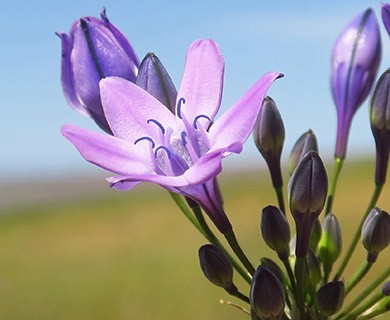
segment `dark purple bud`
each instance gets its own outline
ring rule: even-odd
[[[201,268],[206,278],[215,285],[223,288],[231,294],[237,293],[237,289],[233,283],[233,268],[229,260],[223,252],[216,246],[211,244],[206,244],[208,245],[204,245],[199,249],[198,254]]]
[[[386,282],[382,285],[381,291],[384,296],[390,296],[390,280]]]
[[[99,82],[102,78],[113,76],[121,77],[133,82],[135,81],[138,70],[139,60],[133,48],[125,37],[108,19],[104,7],[100,19],[93,17],[84,17],[74,22],[70,31],[70,35],[63,33],[57,33],[61,40],[62,48],[62,57],[61,78],[62,86],[65,97],[70,105],[77,111],[82,114],[90,117],[107,133],[111,134],[111,130],[108,124],[103,111],[100,97]]]
[[[323,264],[330,268],[340,255],[342,248],[342,235],[340,226],[336,216],[331,213],[329,213],[325,218],[323,222],[322,229],[322,236],[318,246],[318,255],[320,259]]]
[[[316,295],[317,304],[319,309],[322,314],[328,317],[338,312],[341,308],[343,304],[345,295],[345,287],[343,281],[338,281],[336,282],[331,282],[327,284],[320,288]]]
[[[389,35],[390,35],[390,4],[385,4],[383,3],[382,5],[381,14],[384,25]]]
[[[355,17],[346,27],[340,35],[333,48],[331,68],[332,72],[331,77],[331,87],[333,98],[337,108],[337,112],[338,124],[335,157],[344,159],[346,154],[348,135],[352,119],[359,106],[362,104],[369,94],[377,73],[381,58],[381,45],[379,28],[373,9],[368,9]]]
[[[284,273],[277,263],[276,264],[273,260],[264,257],[260,259],[261,265],[262,265],[271,271],[280,281],[283,285],[284,286],[286,286],[288,281]]]
[[[168,73],[157,56],[153,53],[148,53],[143,60],[140,65],[138,75],[136,80],[136,84],[141,87],[147,91],[157,99],[164,105],[173,113],[175,112],[175,108],[177,93],[177,91]]]
[[[305,257],[309,246],[309,242],[313,225],[321,212],[324,206],[327,194],[328,182],[326,171],[321,159],[315,151],[309,151],[304,157],[298,165],[290,179],[288,187],[289,201],[289,206],[296,224],[297,241],[296,246],[296,253],[297,257]]]
[[[264,266],[260,265],[253,276],[250,292],[250,303],[257,316],[263,319],[280,319],[284,311],[285,305],[285,293],[283,285],[273,273]]]
[[[376,145],[376,162],[375,183],[378,185],[383,185],[386,181],[390,149],[390,69],[387,69],[378,80],[372,98],[370,108],[370,117],[371,127],[374,137]]]
[[[316,137],[312,130],[309,130],[302,135],[300,137],[296,142],[291,152],[288,165],[289,167],[289,172],[291,176],[292,174],[299,162],[300,162],[307,152],[312,151],[312,150],[317,152],[318,154],[318,146]]]
[[[315,252],[317,251],[317,247],[322,235],[322,227],[320,222],[318,218],[317,218],[314,223],[310,238],[309,245],[310,248]]]
[[[250,312],[251,318],[251,320],[261,320],[257,315],[253,308],[251,308],[251,314]]]
[[[320,264],[317,257],[314,252],[310,249],[309,249],[307,254],[305,258],[305,266],[304,271],[303,284],[304,288],[308,291],[312,288],[316,288],[319,283],[322,279]]]
[[[277,252],[282,261],[287,261],[290,253],[289,248],[290,234],[290,230],[288,222],[283,212],[278,208],[274,206],[266,206],[262,211],[261,228],[261,232],[264,239],[267,245],[273,250]]]
[[[266,97],[264,100],[253,131],[253,135],[256,146],[264,158],[269,168],[274,188],[279,188],[283,186],[283,181],[280,166],[280,160],[285,137],[285,131],[283,122],[279,112],[275,103],[270,97]]]
[[[390,215],[386,212],[377,207],[372,209],[365,221],[362,228],[362,238],[363,244],[366,249],[368,253],[367,260],[369,262],[375,262],[379,253],[383,250],[389,245],[390,241]]]

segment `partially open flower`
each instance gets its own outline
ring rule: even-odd
[[[283,261],[287,261],[289,256],[289,252],[290,230],[288,222],[283,212],[278,208],[274,206],[267,206],[262,210],[261,227],[261,232],[264,239],[268,246],[273,250],[277,252],[279,256]]]
[[[362,238],[363,244],[366,249],[368,253],[367,260],[370,262],[375,262],[379,253],[385,249],[390,243],[390,216],[387,212],[382,210],[379,208],[373,208],[368,216],[365,221],[362,228]]]
[[[306,154],[297,167],[290,179],[288,187],[289,192],[289,205],[296,224],[297,241],[296,244],[296,253],[297,257],[305,257],[307,253],[313,225],[321,212],[325,203],[328,185],[327,175],[322,161],[315,151],[311,151]]]
[[[285,303],[285,293],[283,285],[275,275],[264,266],[260,265],[253,276],[250,292],[250,302],[253,309],[257,316],[265,320],[276,320],[280,319],[284,311]]]
[[[280,160],[285,137],[285,131],[283,122],[274,100],[267,96],[264,100],[253,131],[253,135],[256,146],[266,161],[269,168],[274,188],[279,188],[283,186],[283,182],[280,165]]]
[[[387,69],[380,77],[376,85],[372,98],[370,108],[370,117],[371,127],[374,137],[376,145],[376,162],[375,183],[378,185],[383,185],[386,181],[390,149],[390,69]]]
[[[369,9],[364,12],[356,16],[346,27],[340,35],[333,48],[332,59],[332,65],[331,86],[333,98],[337,108],[337,112],[338,124],[335,157],[344,159],[346,154],[348,136],[351,123],[353,117],[358,108],[368,96],[376,76],[381,58],[381,45],[379,27],[373,10]]]
[[[319,309],[322,314],[328,317],[338,312],[341,308],[343,304],[345,295],[345,287],[343,281],[338,281],[336,282],[331,282],[326,284],[320,288],[316,295],[317,304]]]
[[[318,146],[316,137],[312,130],[308,130],[308,131],[301,135],[297,141],[296,142],[292,150],[290,155],[288,164],[289,170],[291,176],[296,167],[305,155],[308,152],[312,150],[317,152],[318,154]]]

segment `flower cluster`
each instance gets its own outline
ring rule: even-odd
[[[341,33],[333,48],[331,64],[331,91],[337,110],[338,119],[334,174],[329,183],[325,166],[319,155],[317,140],[313,131],[309,130],[298,139],[291,152],[289,162],[288,205],[285,206],[281,160],[285,136],[285,129],[275,101],[266,94],[275,80],[284,76],[279,72],[272,71],[264,75],[224,114],[215,119],[221,104],[224,70],[224,62],[218,46],[213,40],[200,39],[193,42],[187,52],[182,81],[178,91],[163,64],[154,53],[148,53],[140,63],[135,51],[127,39],[109,20],[103,8],[101,18],[83,17],[72,25],[70,35],[58,33],[62,46],[62,86],[66,99],[75,110],[93,119],[104,132],[94,132],[69,124],[62,127],[61,132],[77,149],[86,160],[114,174],[108,181],[111,187],[127,191],[142,182],[152,182],[168,190],[185,215],[210,243],[199,248],[199,258],[202,271],[209,281],[247,304],[249,308],[239,307],[254,320],[259,319],[326,319],[334,316],[338,319],[368,319],[387,312],[389,304],[389,269],[382,274],[349,305],[344,306],[344,299],[370,270],[380,254],[390,244],[390,215],[376,205],[386,180],[390,148],[390,86],[389,69],[379,78],[372,95],[370,107],[371,126],[377,149],[374,193],[355,235],[338,269],[331,278],[334,264],[342,252],[342,231],[335,213],[332,209],[339,175],[346,156],[348,136],[353,117],[359,107],[368,97],[375,82],[381,59],[381,43],[378,23],[373,10],[369,9],[356,16]],[[232,153],[241,153],[244,143],[252,132],[256,146],[267,163],[277,199],[277,206],[269,205],[262,209],[260,228],[264,241],[276,254],[285,271],[273,259],[262,257],[259,266],[253,265],[239,244],[228,216],[225,212],[217,178],[222,169],[221,160]],[[368,258],[350,279],[345,280],[344,271],[361,237]],[[234,255],[223,245],[204,219],[203,211],[226,239]],[[235,269],[249,285],[247,292],[243,292],[232,282]],[[382,17],[386,29],[390,33],[390,5],[383,4]],[[295,222],[295,236],[291,237],[287,207]],[[382,290],[358,307],[383,282]],[[322,211],[325,216],[320,223]]]

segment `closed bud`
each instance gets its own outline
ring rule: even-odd
[[[370,108],[370,119],[372,132],[376,143],[376,162],[375,183],[378,185],[383,185],[386,181],[390,149],[390,69],[387,69],[378,80],[372,98]]]
[[[287,284],[287,279],[284,273],[277,263],[270,259],[265,257],[264,257],[260,259],[261,265],[262,265],[271,271],[280,281],[283,284],[284,288]]]
[[[257,316],[265,320],[279,320],[283,314],[285,306],[285,293],[284,288],[281,282],[271,271],[264,266],[260,265],[253,276],[250,292],[250,302],[253,309]]]
[[[90,117],[97,123],[99,127],[111,135],[111,130],[105,117],[101,102],[99,86],[99,81],[103,78],[111,76],[118,76],[133,82],[135,81],[138,70],[139,62],[138,58],[133,48],[125,37],[108,19],[104,7],[100,19],[93,17],[84,17],[73,23],[69,35],[60,32],[56,34],[61,38],[62,50],[62,55],[61,78],[62,86],[65,97],[70,105],[77,111],[82,114]]]
[[[318,244],[322,236],[322,227],[320,222],[318,218],[314,221],[312,232],[310,237],[309,246],[315,253],[316,253]]]
[[[261,228],[261,232],[264,239],[267,245],[273,250],[277,252],[279,256],[283,261],[287,261],[289,256],[289,252],[290,230],[288,222],[283,212],[278,208],[274,206],[266,206],[262,211]]]
[[[264,100],[253,131],[253,135],[256,146],[266,161],[269,168],[274,188],[279,188],[283,186],[283,181],[280,166],[280,160],[285,137],[285,131],[283,122],[274,100],[268,96]]]
[[[368,216],[365,221],[362,228],[362,238],[363,244],[366,249],[368,253],[367,260],[369,262],[375,262],[379,253],[383,250],[389,245],[390,241],[390,217],[388,213],[378,208],[373,208]]]
[[[390,35],[390,4],[384,4],[383,2],[381,10],[381,14],[383,22],[384,25],[389,35]]]
[[[316,295],[316,299],[317,303],[319,309],[322,314],[328,317],[333,315],[338,312],[341,308],[343,304],[345,295],[345,287],[343,281],[338,281],[336,282],[332,282],[328,283],[319,289]]]
[[[353,116],[359,107],[367,97],[375,79],[381,58],[381,44],[379,28],[373,9],[368,9],[355,17],[345,28],[342,32],[334,45],[332,54],[331,79],[331,87],[333,99],[336,105],[338,123],[335,157],[344,159],[346,154],[348,135]]]
[[[301,135],[299,139],[296,142],[292,150],[290,155],[288,164],[289,170],[291,176],[296,167],[305,155],[308,152],[312,150],[316,151],[318,154],[318,146],[316,137],[312,130],[308,130],[308,131]]]
[[[173,113],[175,112],[175,108],[177,93],[177,91],[168,73],[157,56],[153,53],[148,53],[143,60],[140,65],[139,70],[136,81],[136,84],[147,91],[169,109]]]
[[[323,230],[321,239],[318,246],[318,255],[321,261],[326,268],[330,268],[340,255],[342,248],[342,235],[340,226],[336,216],[331,213],[329,213],[325,218],[322,226]]]
[[[216,246],[211,244],[208,244],[201,247],[198,252],[200,263],[201,268],[206,278],[215,285],[223,288],[231,294],[234,294],[237,290],[233,283],[233,268],[229,260],[223,252]]]
[[[296,224],[297,239],[296,250],[297,257],[305,257],[309,246],[309,242],[313,225],[321,212],[324,206],[327,194],[328,183],[326,171],[322,161],[315,151],[309,151],[304,157],[298,165],[290,179],[288,187],[289,199],[289,206]]]
[[[390,280],[386,282],[382,285],[381,291],[384,296],[390,296]]]
[[[303,282],[304,288],[308,291],[310,291],[310,288],[316,288],[322,278],[320,264],[314,252],[310,249],[309,249],[307,254],[305,258],[305,269],[304,273]]]

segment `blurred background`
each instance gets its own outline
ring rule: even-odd
[[[99,130],[92,121],[76,113],[65,103],[60,83],[60,41],[53,32],[68,31],[73,21],[83,16],[98,16],[103,4],[111,21],[126,35],[141,58],[150,50],[160,58],[178,87],[180,83],[187,47],[196,38],[212,38],[219,43],[226,65],[224,93],[221,111],[227,110],[263,73],[272,70],[282,71],[286,76],[275,84],[269,92],[277,103],[286,126],[286,139],[283,158],[284,165],[295,140],[310,127],[317,136],[321,155],[326,161],[329,175],[332,171],[332,161],[336,129],[336,111],[331,98],[329,87],[331,49],[341,30],[355,15],[372,5],[382,28],[383,54],[380,74],[388,67],[390,54],[389,39],[381,24],[379,1],[288,2],[284,1],[137,1],[22,1],[3,2],[0,23],[0,87],[2,116],[0,134],[0,318],[9,319],[244,319],[245,315],[219,303],[219,298],[230,299],[226,294],[209,284],[201,274],[197,259],[197,248],[205,242],[182,216],[165,191],[154,186],[144,185],[130,192],[123,193],[108,189],[105,179],[109,174],[85,162],[70,143],[61,136],[60,128],[63,123],[72,123],[87,128]],[[239,239],[253,262],[264,256],[275,258],[274,254],[266,249],[259,232],[259,215],[261,208],[276,201],[263,160],[249,138],[242,154],[225,159],[221,182],[227,212],[232,221]],[[342,174],[334,207],[346,234],[346,245],[372,194],[375,145],[370,131],[367,101],[356,114],[351,130],[347,160]],[[389,191],[387,186],[378,205],[389,211],[390,206]],[[348,275],[357,268],[364,257],[361,249],[347,270]],[[386,266],[384,253],[377,270]]]

